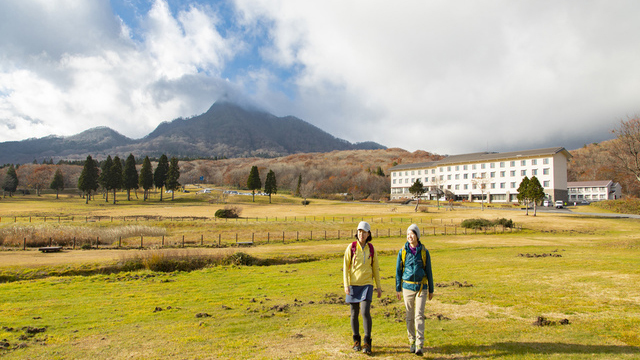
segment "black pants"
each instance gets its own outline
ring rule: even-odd
[[[365,337],[370,338],[371,336],[372,320],[370,312],[371,301],[364,301],[359,303],[350,303],[351,311],[351,316],[350,320],[353,334],[356,335],[360,335],[359,328],[359,313],[362,313],[364,333]]]

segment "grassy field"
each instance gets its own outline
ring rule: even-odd
[[[410,221],[419,223],[427,233],[431,223],[458,223],[464,218],[512,219],[524,229],[514,233],[422,236],[431,253],[436,285],[435,298],[427,304],[425,359],[631,359],[640,357],[640,219],[619,219],[554,212],[525,216],[523,211],[465,209],[452,211],[430,208],[428,213],[415,213],[412,206],[346,203],[313,200],[306,208],[287,196],[275,196],[271,206],[261,197],[255,204],[243,199],[229,199],[243,209],[242,217],[287,217],[287,221],[254,220],[235,223],[221,223],[208,220],[156,221],[149,225],[163,228],[173,236],[198,234],[205,230],[258,232],[270,227],[275,231],[318,230],[328,226],[348,229],[364,218],[371,222],[374,230],[392,225],[405,231]],[[189,272],[154,272],[147,270],[85,276],[58,276],[0,283],[0,357],[8,359],[215,359],[238,358],[290,359],[361,358],[350,350],[349,310],[342,294],[341,256],[349,240],[342,238],[268,243],[239,250],[261,259],[312,256],[315,261],[269,266],[220,265]],[[1,228],[17,225],[8,220],[16,216],[141,216],[210,216],[223,205],[207,203],[189,195],[174,201],[111,205],[96,201],[87,206],[76,197],[57,203],[50,199],[17,198],[0,200]],[[203,248],[70,250],[49,254],[8,248],[0,252],[0,273],[26,274],[64,269],[95,268],[145,254],[162,253],[196,256],[221,256],[233,253],[238,248],[208,246]],[[405,241],[404,236],[386,235],[374,239],[383,278],[383,298],[373,300],[373,349],[375,358],[396,359],[416,357],[408,353],[403,304],[395,299],[394,278],[397,251]],[[104,227],[123,226],[119,221],[95,223],[69,222],[69,227]],[[20,219],[20,226],[59,226],[32,217],[32,224]],[[334,220],[342,216],[354,219]]]

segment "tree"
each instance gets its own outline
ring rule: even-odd
[[[529,203],[530,198],[529,197],[529,185],[530,181],[528,177],[526,175],[522,180],[517,190],[518,192],[517,197],[518,201],[525,204],[526,211],[526,215],[528,215]]]
[[[167,190],[171,190],[172,194],[172,199],[173,201],[175,192],[179,189],[181,185],[178,181],[180,177],[180,170],[177,157],[171,157],[170,163],[167,174],[166,186]]]
[[[489,184],[490,180],[489,179],[484,177],[485,176],[481,176],[481,177],[473,179],[472,183],[476,188],[480,190],[481,194],[481,211],[485,210],[484,209],[484,205],[485,193]]]
[[[426,192],[426,190],[422,183],[420,179],[418,177],[409,189],[409,191],[417,200],[416,206],[414,210],[416,212],[417,212],[419,204],[420,197]]]
[[[64,190],[64,177],[61,170],[57,169],[50,184],[50,188],[56,191],[56,199],[58,199],[59,193],[59,192]]]
[[[300,196],[300,192],[302,183],[302,178],[301,174],[299,174],[295,195],[298,196]]]
[[[271,195],[277,193],[277,183],[275,174],[273,170],[269,170],[266,177],[264,187],[264,192],[268,194],[269,196],[269,203],[271,203]]]
[[[157,166],[155,170],[153,179],[155,187],[160,189],[160,201],[164,200],[163,199],[162,192],[163,192],[163,188],[166,184],[167,175],[169,166],[167,156],[163,153],[160,158]]]
[[[116,191],[123,188],[123,171],[122,162],[118,156],[114,156],[113,163],[110,170],[110,174],[108,182],[109,189],[113,190],[113,204],[116,205]]]
[[[88,204],[92,191],[96,191],[99,187],[98,180],[99,176],[98,171],[98,167],[96,163],[89,154],[86,160],[82,171],[79,177],[78,182],[78,187],[86,196],[86,204]]]
[[[19,183],[16,171],[14,165],[10,165],[8,169],[7,170],[3,183],[3,191],[5,192],[9,192],[9,196],[11,197],[12,195],[17,189]]]
[[[123,173],[123,186],[127,191],[127,200],[130,201],[130,189],[137,189],[138,187],[139,176],[136,167],[135,158],[131,153],[125,161],[125,165]]]
[[[145,202],[148,197],[148,191],[152,188],[154,183],[152,166],[148,156],[146,156],[143,162],[139,177],[139,184],[144,190],[144,194],[143,199]]]
[[[252,192],[252,196],[254,202],[255,200],[255,190],[258,190],[262,188],[262,185],[257,166],[252,166],[252,167],[249,174],[247,182],[247,186]]]
[[[640,119],[637,115],[633,118],[629,118],[628,121],[621,120],[618,128],[611,131],[615,134],[617,138],[611,150],[612,156],[619,160],[620,166],[627,172],[634,175],[637,180],[640,181]]]
[[[537,210],[537,203],[544,199],[545,195],[544,189],[540,183],[536,176],[531,176],[533,177],[529,180],[528,191],[528,195],[529,199],[533,202],[534,206],[534,216],[536,216]]]
[[[31,173],[26,176],[26,179],[28,186],[36,190],[36,195],[40,196],[42,189],[46,187],[50,180],[51,176],[52,168],[47,165],[27,165],[21,167],[20,170],[26,167],[33,167]]]
[[[105,192],[105,201],[107,202],[110,200],[108,199],[110,187],[111,170],[113,165],[113,161],[110,155],[108,155],[107,159],[102,163],[101,170],[98,181],[103,188]]]

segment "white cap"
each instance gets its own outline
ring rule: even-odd
[[[413,224],[408,227],[408,230],[412,230],[416,235],[418,240],[420,239],[420,231],[419,227],[415,224]]]
[[[370,231],[370,227],[369,223],[365,222],[366,221],[361,221],[358,225],[357,230],[363,230],[368,232]]]

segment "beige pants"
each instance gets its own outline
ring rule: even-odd
[[[406,321],[408,337],[410,343],[416,343],[416,349],[422,349],[424,342],[424,313],[425,305],[428,295],[428,291],[423,290],[419,297],[417,292],[406,289],[403,288],[403,296],[406,309]]]

